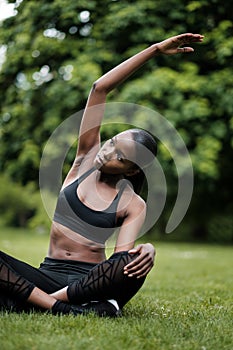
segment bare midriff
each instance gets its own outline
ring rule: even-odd
[[[106,259],[105,250],[105,245],[89,240],[79,234],[60,224],[53,221],[50,234],[50,242],[49,246],[48,257],[55,259],[62,259],[80,261],[95,263],[99,263]]]

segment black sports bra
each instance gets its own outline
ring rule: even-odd
[[[100,211],[93,210],[81,202],[77,194],[77,189],[80,183],[90,175],[95,169],[94,167],[90,169],[76,180],[61,191],[59,195],[54,215],[54,221],[59,223],[66,227],[90,240],[104,244],[108,238],[112,235],[117,225],[116,214],[118,204],[127,182],[121,186],[119,191],[112,202],[107,209]]]

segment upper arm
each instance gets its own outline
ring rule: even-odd
[[[138,237],[138,235],[143,224],[145,220],[146,212],[146,204],[141,198],[137,196],[138,197],[134,200],[133,200],[129,207],[129,211],[120,229],[116,243],[115,250],[115,252],[127,250],[132,249],[134,246],[135,241]]]

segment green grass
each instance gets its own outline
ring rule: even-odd
[[[233,349],[232,315],[232,291],[233,287],[232,274],[233,269],[232,256],[232,247],[222,246],[157,242],[155,244],[157,251],[156,265],[149,275],[143,287],[124,309],[124,317],[117,319],[100,319],[94,315],[74,317],[70,316],[52,316],[48,314],[0,314],[0,350],[43,350],[47,349],[66,350],[76,349],[95,350],[155,350],[212,350]],[[46,254],[49,236],[21,230],[0,229],[0,243],[1,249],[14,256],[37,266]]]

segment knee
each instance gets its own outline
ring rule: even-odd
[[[134,260],[136,259],[136,257],[140,254],[131,254],[127,252],[129,251],[123,251],[115,253],[109,258],[109,262],[114,265],[115,265],[121,270],[125,266],[130,263]]]
[[[8,257],[10,256],[2,251],[0,251],[0,257],[1,261],[6,262],[8,261]]]

